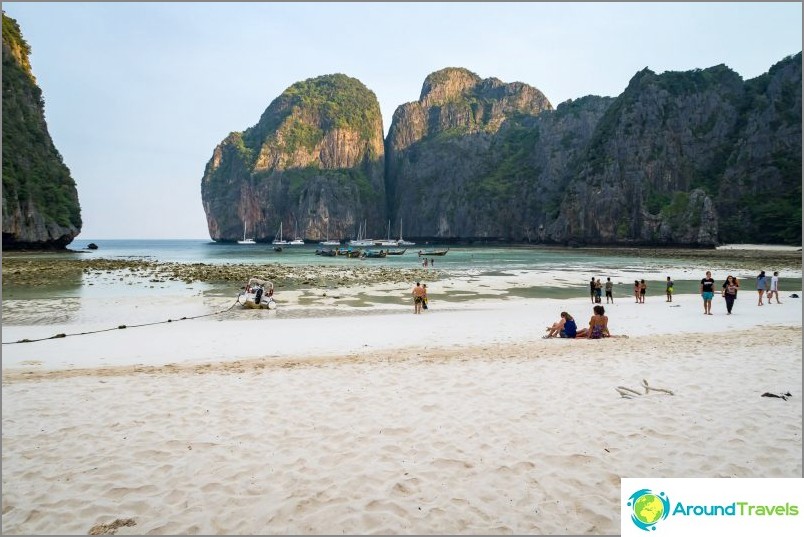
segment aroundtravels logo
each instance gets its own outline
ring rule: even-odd
[[[660,521],[666,519],[670,511],[670,500],[664,492],[656,494],[649,489],[641,489],[630,496],[627,504],[631,509],[631,520],[637,527],[645,531],[656,530],[655,524]]]

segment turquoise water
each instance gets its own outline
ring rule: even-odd
[[[697,293],[700,280],[706,270],[711,269],[716,280],[724,279],[727,273],[738,275],[746,289],[752,287],[756,272],[733,269],[727,261],[691,260],[670,256],[660,258],[641,256],[638,250],[597,249],[509,246],[451,246],[446,256],[430,257],[439,276],[462,278],[468,281],[481,277],[502,283],[508,297],[563,298],[588,294],[588,283],[591,275],[604,281],[610,276],[615,284],[615,296],[630,298],[634,279],[645,279],[651,296],[663,296],[667,275],[675,281],[675,293]],[[242,245],[201,240],[97,240],[85,239],[72,242],[69,253],[13,254],[63,258],[143,259],[160,262],[222,264],[226,263],[255,264],[279,263],[297,266],[384,266],[398,268],[417,268],[422,266],[423,257],[416,255],[419,250],[447,248],[438,244],[419,244],[409,247],[404,255],[365,260],[314,255],[319,244],[284,247],[283,252],[276,252],[270,244]],[[102,297],[112,295],[156,296],[170,293],[225,295],[233,293],[232,289],[198,282],[190,285],[183,282],[132,283],[112,273],[88,280],[79,274],[70,281],[54,282],[33,288],[2,288],[5,299],[31,299],[49,295],[56,297]],[[781,275],[781,289],[801,289],[801,276],[799,271]],[[456,292],[455,300],[479,298],[477,291],[472,298]],[[91,241],[100,247],[96,250],[84,249]]]
[[[304,246],[285,246],[282,252],[275,252],[271,244],[241,245],[200,240],[76,240],[68,247],[86,257],[117,259],[125,258],[146,259],[163,262],[202,263],[281,263],[291,265],[313,265],[346,266],[362,263],[401,268],[412,268],[420,266],[424,258],[417,255],[419,250],[442,249],[448,246],[436,244],[419,244],[409,247],[404,255],[365,260],[317,256],[315,250],[322,247],[316,244],[308,244]],[[577,268],[583,270],[633,269],[640,272],[654,260],[641,260],[612,250],[611,254],[601,256],[601,251],[588,251],[567,248],[523,247],[451,246],[446,256],[429,258],[435,261],[435,268],[446,270],[479,270],[483,272],[539,269],[553,271]],[[83,250],[91,241],[99,246],[99,250]],[[674,265],[681,260],[668,259],[663,261]]]

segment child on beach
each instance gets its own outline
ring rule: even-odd
[[[673,288],[674,283],[668,275],[666,285],[666,302],[672,302],[672,298]]]

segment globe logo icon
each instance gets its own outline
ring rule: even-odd
[[[641,489],[630,496],[629,500],[627,504],[631,509],[631,517],[632,521],[636,526],[645,531],[656,530],[655,524],[668,516],[670,509],[670,503],[668,498],[663,491],[657,494],[649,489]]]

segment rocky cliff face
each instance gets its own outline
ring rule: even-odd
[[[347,99],[336,97],[344,92],[317,88],[323,77],[295,85],[273,103],[256,126],[242,133],[233,133],[216,149],[204,179],[205,206],[213,238],[241,238],[243,219],[263,225],[257,237],[272,238],[280,217],[291,229],[296,218],[308,238],[323,237],[328,222],[331,237],[352,237],[359,221],[369,219],[369,235],[384,236],[386,218],[403,225],[405,237],[423,240],[490,240],[571,244],[712,246],[724,242],[801,243],[801,53],[777,63],[763,76],[747,81],[725,66],[658,74],[646,69],[636,74],[618,98],[586,97],[561,103],[555,110],[540,91],[525,84],[483,79],[466,69],[448,68],[427,76],[418,101],[398,106],[384,146],[385,174],[380,122],[375,97],[364,88]],[[345,110],[355,111],[348,121],[342,118]]]
[[[234,240],[242,238],[245,224],[247,236],[269,242],[277,234],[281,221],[285,240],[297,236],[312,240],[352,236],[364,220],[371,234],[384,229],[386,219],[383,132],[380,108],[375,95],[356,79],[337,74],[303,81],[293,85],[271,103],[255,126],[241,133],[231,133],[213,152],[202,181],[202,197],[211,237],[215,240]]]
[[[573,241],[600,244],[662,244],[712,246],[722,242],[800,242],[801,124],[801,54],[782,62],[768,74],[747,83],[725,66],[679,73],[656,74],[646,69],[638,73],[598,123],[588,149],[573,166],[575,176],[568,186],[558,219],[549,227],[548,236],[558,242]],[[795,198],[798,209],[798,236],[790,229],[793,220],[782,222],[789,235],[771,233],[765,225],[770,223],[763,199],[770,191],[793,193],[799,192]],[[728,222],[721,232],[720,221]]]
[[[534,132],[529,126],[528,120],[553,107],[539,90],[522,83],[506,84],[494,78],[484,79],[465,69],[448,68],[429,75],[425,80],[419,101],[400,106],[395,112],[386,143],[386,180],[391,218],[404,221],[405,235],[420,237],[487,237],[510,236],[522,218],[512,221],[507,217],[519,209],[506,202],[516,198],[516,190],[529,174]],[[510,164],[513,159],[523,167],[500,172],[500,162]]]
[[[3,142],[2,243],[4,249],[34,248],[64,248],[80,231],[82,223],[76,186],[48,132],[44,117],[44,104],[40,90],[31,71],[28,59],[30,52],[28,44],[23,39],[16,21],[2,14],[3,30],[2,58],[3,66]]]

